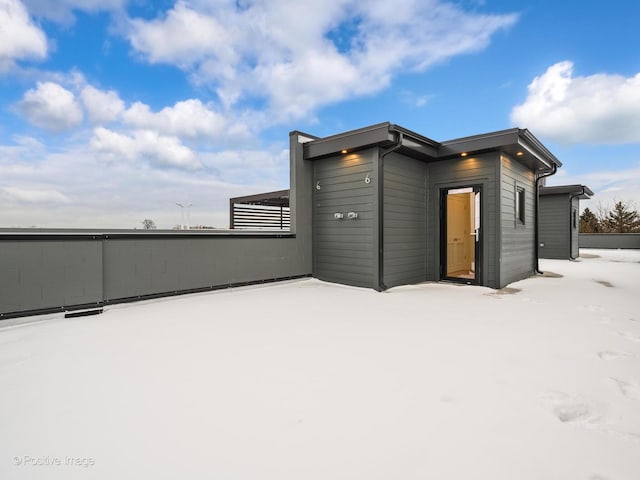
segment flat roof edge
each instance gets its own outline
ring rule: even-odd
[[[404,136],[403,151],[423,158],[444,159],[468,152],[502,151],[509,154],[521,156],[521,151],[525,150],[525,156],[517,159],[534,169],[551,170],[555,166],[560,167],[562,163],[527,129],[513,128],[458,138],[442,142],[436,141],[398,125],[387,122],[380,123],[308,141],[304,145],[304,158],[309,159],[318,159],[336,154],[342,151],[352,151],[374,146],[391,146],[395,140],[394,131]]]
[[[529,159],[550,169],[554,164],[559,167],[563,164],[527,129],[513,128],[455,139],[442,142],[439,154],[439,156],[444,157],[454,156],[463,152],[470,152],[502,150],[508,153],[516,153],[515,151],[509,152],[517,147],[527,151]]]
[[[489,139],[491,138],[511,135],[515,135],[519,132],[519,128],[511,128],[482,134],[478,134],[464,137],[461,137],[441,142],[440,142],[443,147],[447,147],[459,143],[464,143],[471,142],[477,140]]]
[[[270,199],[275,198],[288,198],[291,190],[287,189],[282,190],[267,192],[236,197],[229,198],[230,202],[237,203],[241,203],[247,201],[257,201]]]
[[[540,188],[540,195],[544,196],[547,195],[575,194],[581,193],[580,199],[588,199],[593,196],[594,196],[594,192],[588,187],[584,185],[580,184],[572,184],[570,185],[542,186]]]
[[[380,123],[371,125],[347,131],[342,132],[324,137],[317,137],[312,143],[321,143],[330,141],[338,138],[342,138],[372,131],[379,130],[383,129],[388,131],[392,125],[390,122],[382,122]]]
[[[530,143],[542,154],[554,163],[559,167],[563,166],[559,159],[544,146],[528,129],[518,129],[521,137],[523,137]]]
[[[390,127],[391,130],[400,132],[422,142],[430,145],[431,147],[436,148],[440,146],[440,142],[434,140],[409,129],[396,124],[391,124]]]
[[[304,158],[308,159],[319,158],[331,155],[344,150],[351,150],[360,149],[378,144],[393,141],[390,137],[391,131],[391,123],[385,122],[321,138],[304,143]]]
[[[343,150],[351,151],[371,147],[376,145],[385,147],[393,144],[396,140],[394,134],[403,134],[403,148],[413,151],[417,154],[435,158],[440,143],[436,141],[401,126],[388,122],[384,122],[321,138],[305,143],[305,158],[310,159],[319,158],[332,155]]]

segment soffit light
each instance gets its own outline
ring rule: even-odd
[[[466,157],[468,154],[467,152],[463,152],[460,154],[462,157]]]
[[[344,149],[340,151],[342,152],[340,153],[344,154],[348,153],[346,149]]]
[[[522,156],[525,154],[521,151],[519,151],[515,154],[518,156]]]

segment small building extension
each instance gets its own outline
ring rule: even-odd
[[[590,198],[595,194],[585,185],[577,184],[573,185],[553,186],[540,186],[540,217],[539,250],[541,258],[558,259],[568,259],[573,260],[579,256],[579,202]]]

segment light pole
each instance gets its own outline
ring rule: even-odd
[[[192,205],[191,203],[187,205],[184,205],[180,203],[176,202],[177,206],[181,207],[181,221],[180,230],[185,229],[185,214],[184,209],[186,206],[187,210],[187,220],[186,229],[190,229],[190,221],[189,210]]]

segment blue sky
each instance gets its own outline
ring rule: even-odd
[[[176,202],[191,203],[191,223],[224,227],[228,224],[228,197],[289,187],[288,132],[295,129],[322,136],[389,120],[439,141],[514,127],[528,128],[565,164],[549,184],[584,183],[596,192],[595,198],[582,204],[595,209],[623,199],[640,207],[640,54],[640,3],[629,0],[602,2],[566,1],[421,0],[309,0],[305,1],[195,0],[145,2],[141,0],[0,0],[0,227],[63,227],[140,228],[143,218],[152,218],[161,229],[181,222]]]

